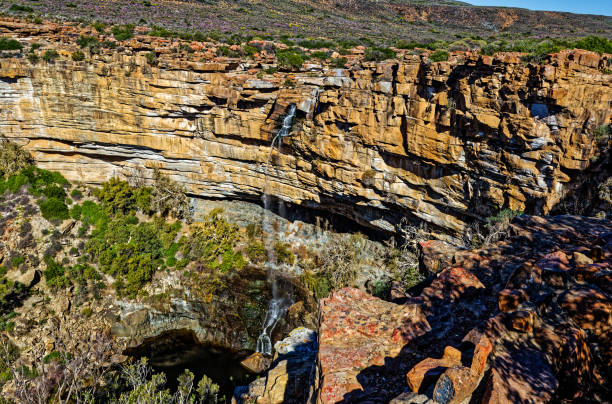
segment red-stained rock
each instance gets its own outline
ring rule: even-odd
[[[423,388],[429,385],[448,367],[461,365],[461,352],[455,348],[448,346],[444,350],[444,354],[442,358],[438,359],[431,358],[427,358],[417,364],[406,375],[408,387],[414,392],[418,392],[423,390]]]
[[[482,334],[475,345],[474,353],[470,369],[474,375],[475,375],[479,378],[482,377],[486,367],[487,361],[492,351],[493,347],[491,341],[485,336]]]
[[[342,400],[345,394],[364,388],[357,379],[357,375],[364,369],[371,366],[382,366],[385,362],[385,358],[397,356],[403,347],[413,339],[429,331],[430,326],[417,304],[399,305],[381,300],[357,289],[345,288],[335,292],[327,298],[320,300],[320,319],[318,361],[321,374],[318,399],[320,403],[332,403]]]
[[[441,271],[452,264],[453,257],[457,249],[457,248],[441,240],[426,240],[428,241],[419,242],[419,248],[421,256],[420,263],[423,271],[433,274],[437,273]]]
[[[521,289],[515,290],[507,289],[498,292],[498,306],[500,311],[506,312],[510,312],[516,310],[520,304],[528,299],[527,294]]]
[[[438,299],[447,300],[451,302],[460,298],[466,295],[470,295],[480,290],[485,289],[485,287],[473,273],[461,267],[451,267],[442,271],[438,276],[431,284],[431,285],[423,290],[422,296],[431,299]]]

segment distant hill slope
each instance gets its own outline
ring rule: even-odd
[[[179,1],[157,0],[91,0],[75,2],[60,0],[48,0],[44,2],[5,2],[1,10],[9,14],[100,21],[112,24],[160,25],[172,30],[247,34],[262,36],[296,36],[359,40],[366,43],[373,42],[382,45],[390,45],[399,40],[433,41],[438,40],[450,41],[472,36],[486,39],[490,37],[516,39],[518,34],[525,37],[578,37],[588,35],[612,37],[612,17],[497,7],[478,7],[457,1],[357,0],[195,0]]]

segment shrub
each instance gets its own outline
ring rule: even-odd
[[[594,133],[594,136],[597,143],[603,143],[608,141],[612,135],[612,128],[608,125],[604,125],[606,124],[598,126]]]
[[[152,66],[156,66],[158,64],[158,60],[155,52],[148,52],[145,56],[148,64]]]
[[[73,189],[70,194],[71,198],[76,201],[78,201],[83,198],[83,193],[79,190],[77,189]]]
[[[407,49],[409,50],[417,48],[425,48],[426,46],[425,44],[421,43],[411,40],[398,40],[395,45],[396,48],[401,49]]]
[[[155,169],[153,178],[154,180],[154,185],[150,194],[150,201],[148,204],[152,210],[164,216],[171,215],[177,218],[186,219],[191,219],[191,213],[188,200],[186,194],[186,190],[182,184],[174,181],[157,169]],[[145,211],[147,203],[145,200],[146,196],[142,191],[139,197],[143,201],[137,203],[141,210]]]
[[[256,241],[250,241],[246,248],[247,255],[251,262],[256,263],[264,261],[266,257],[266,253],[264,245],[260,242]]]
[[[208,214],[203,222],[195,224],[191,226],[192,232],[189,237],[183,240],[181,248],[184,257],[190,260],[201,262],[209,268],[217,268],[225,261],[227,266],[230,262],[241,266],[243,261],[233,251],[234,247],[238,239],[238,227],[225,221],[221,216],[221,210],[215,209]]]
[[[449,53],[445,51],[441,50],[438,50],[431,55],[430,58],[433,62],[436,62],[447,61],[449,57]]]
[[[70,217],[71,217],[76,220],[80,220],[81,219],[81,215],[82,209],[80,205],[76,204],[70,209]]]
[[[365,55],[365,61],[381,61],[394,58],[396,54],[393,50],[389,48],[377,47],[366,48]]]
[[[304,58],[302,54],[298,51],[293,49],[287,49],[285,50],[280,50],[276,52],[277,62],[280,68],[290,70],[296,70],[302,67],[304,62]]]
[[[12,142],[0,139],[0,180],[4,177],[9,177],[16,174],[20,171],[33,164],[33,160],[29,153],[20,146]]]
[[[314,295],[318,299],[324,298],[328,296],[332,289],[332,286],[329,279],[323,274],[315,274],[309,271],[304,271],[301,276],[301,280]]]
[[[45,257],[45,262],[47,266],[43,273],[46,283],[50,288],[55,289],[60,289],[70,286],[70,281],[66,276],[66,272],[64,267],[58,263],[51,257]]]
[[[20,42],[14,39],[10,38],[0,37],[0,50],[21,50],[23,46],[22,46]]]
[[[319,51],[315,51],[310,54],[311,57],[317,59],[323,60],[327,59],[328,55],[329,55],[328,52]]]
[[[97,37],[93,36],[91,36],[81,35],[77,41],[76,42],[81,48],[92,47],[100,46],[99,45],[99,41]]]
[[[57,51],[53,49],[50,49],[45,51],[42,57],[43,60],[47,62],[50,62],[54,60],[59,57],[59,55]]]
[[[106,24],[102,22],[95,22],[91,24],[97,32],[101,33],[105,33],[106,29]]]
[[[85,56],[83,52],[81,51],[76,51],[71,54],[72,61],[83,61],[85,58]]]
[[[608,39],[603,37],[591,36],[582,38],[574,43],[574,47],[587,50],[596,52],[600,54],[607,53],[612,53],[612,39]]]
[[[8,8],[9,12],[18,12],[31,13],[34,11],[32,7],[22,5],[14,3]]]
[[[111,31],[115,39],[119,41],[123,41],[129,39],[133,37],[134,25],[130,24],[126,24],[124,25],[117,25],[112,27]]]
[[[42,194],[48,198],[56,198],[62,200],[63,200],[67,197],[66,193],[63,188],[60,187],[56,184],[53,183],[48,185],[42,190]]]
[[[248,45],[244,45],[243,47],[242,45],[242,53],[247,56],[252,57],[259,51],[256,47]]]
[[[332,58],[330,62],[330,65],[335,68],[344,68],[347,62],[347,58],[342,57],[340,58]]]
[[[38,203],[43,217],[48,220],[64,220],[70,217],[68,208],[62,199],[54,198],[49,198],[46,200]]]
[[[133,187],[127,182],[115,177],[103,183],[101,188],[96,189],[94,193],[101,202],[108,214],[129,214],[134,212],[139,209],[148,213],[146,205],[150,202],[149,196],[152,190],[146,187],[138,188]]]
[[[295,255],[289,250],[289,246],[287,243],[277,242],[274,246],[274,250],[276,257],[277,263],[285,263],[291,265],[293,265],[295,261]]]
[[[299,45],[305,48],[310,49],[332,48],[335,47],[335,43],[333,41],[329,41],[320,39],[317,39],[313,40],[303,40],[299,42]]]

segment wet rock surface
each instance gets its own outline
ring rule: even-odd
[[[461,259],[461,266],[452,264],[443,270],[419,296],[409,298],[405,305],[382,302],[351,289],[342,290],[321,302],[321,330],[318,360],[319,372],[315,399],[319,403],[353,402],[394,403],[450,403],[477,402],[488,403],[565,401],[570,402],[605,402],[610,396],[612,309],[612,297],[609,292],[612,260],[612,225],[607,221],[574,216],[539,217],[521,216],[514,220],[507,239],[485,248],[470,252],[479,259]],[[407,310],[411,307],[422,315],[423,327],[416,326]],[[401,313],[405,309],[403,328],[392,321],[389,313]],[[395,330],[401,328],[409,337],[396,344]],[[546,272],[560,273],[560,277],[546,276]],[[594,261],[589,264],[576,251]],[[372,326],[368,320],[378,318]],[[358,342],[367,339],[369,344]]]

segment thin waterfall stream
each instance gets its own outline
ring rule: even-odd
[[[280,153],[283,138],[289,136],[296,114],[297,109],[295,104],[291,104],[288,109],[287,113],[283,120],[282,125],[272,141],[269,155],[265,170],[264,186],[262,198],[264,207],[264,211],[262,219],[262,225],[264,236],[264,243],[267,255],[266,266],[269,272],[269,279],[272,285],[272,297],[269,303],[262,331],[257,340],[257,352],[267,355],[272,355],[273,351],[271,340],[271,334],[281,318],[282,318],[292,303],[292,299],[288,291],[282,290],[277,279],[277,273],[278,269],[274,250],[273,246],[275,229],[275,219],[272,210],[274,202],[269,189],[268,179],[272,165],[272,155],[276,141],[278,140],[278,152]],[[279,201],[279,208],[281,215],[284,208],[283,202]]]

